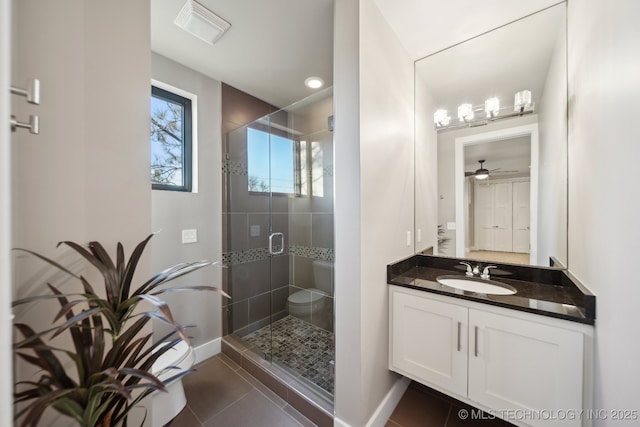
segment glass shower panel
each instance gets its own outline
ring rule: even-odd
[[[234,334],[260,355],[283,368],[331,400],[333,393],[333,366],[334,350],[333,327],[333,137],[327,126],[332,112],[332,94],[329,90],[257,120],[229,133],[226,140],[226,195],[225,254],[228,265],[227,286],[233,298],[226,311],[227,333]]]

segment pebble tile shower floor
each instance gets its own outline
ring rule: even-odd
[[[290,315],[243,337],[247,343],[260,349],[266,356],[295,371],[301,376],[329,393],[333,395],[334,389],[334,381],[332,371],[332,365],[334,358],[334,334]]]

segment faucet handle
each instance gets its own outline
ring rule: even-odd
[[[486,280],[490,279],[489,269],[496,268],[498,267],[494,265],[490,265],[485,267],[481,276],[482,279],[486,279]]]
[[[473,276],[474,274],[474,272],[472,266],[471,267],[470,263],[464,262],[460,262],[461,265],[465,265],[467,268],[466,273],[464,273],[468,276]]]

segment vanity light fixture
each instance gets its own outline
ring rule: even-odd
[[[514,94],[514,102],[513,111],[511,106],[501,107],[499,98],[492,97],[484,101],[484,105],[473,105],[469,103],[462,104],[457,108],[459,121],[451,122],[446,109],[438,109],[434,114],[434,127],[438,132],[465,127],[474,127],[487,125],[491,122],[532,113],[534,112],[535,104],[532,100],[531,90],[524,90]]]
[[[469,103],[464,103],[466,104],[461,104],[458,108],[458,117],[461,123],[467,123],[473,120],[474,116],[473,106]]]
[[[438,109],[434,114],[434,121],[436,128],[439,128],[448,126],[450,122],[451,118],[447,113],[447,110],[443,109]]]
[[[215,14],[204,6],[194,0],[187,0],[174,22],[179,27],[196,37],[211,45],[218,41],[232,25]]]
[[[321,88],[324,84],[324,80],[322,78],[313,76],[306,79],[305,80],[305,85],[310,88],[313,89],[317,89]]]
[[[498,98],[497,97],[493,97],[488,99],[485,101],[485,110],[487,118],[492,118],[496,117],[499,113],[500,107],[500,102]]]

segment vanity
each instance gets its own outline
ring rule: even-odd
[[[493,295],[454,288],[439,283],[436,278],[458,276],[464,280],[466,267],[459,264],[463,260],[418,254],[387,267],[389,288],[390,324],[389,369],[484,411],[489,416],[494,416],[522,426],[588,426],[591,422],[585,414],[591,407],[593,328],[595,320],[595,297],[562,269],[502,264],[491,270],[491,280],[515,289],[517,293],[509,295]]]

